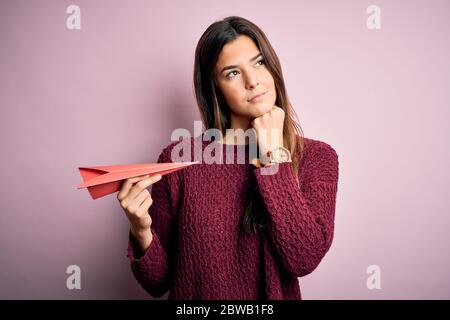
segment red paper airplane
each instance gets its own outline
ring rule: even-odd
[[[140,164],[119,165],[109,166],[83,167],[78,168],[82,177],[84,182],[76,187],[78,188],[76,189],[87,188],[92,198],[96,199],[118,191],[120,190],[124,179],[140,176],[158,174],[165,175],[192,165],[198,163],[198,161],[194,162],[182,162],[162,163]]]

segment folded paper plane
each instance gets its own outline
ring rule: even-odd
[[[198,161],[192,162],[183,162],[161,163],[139,164],[118,165],[108,166],[84,167],[80,167],[78,168],[84,182],[77,186],[77,189],[87,188],[92,198],[95,199],[102,197],[120,190],[124,180],[138,176],[159,174],[164,175],[177,171],[197,163]]]

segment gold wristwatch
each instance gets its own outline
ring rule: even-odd
[[[271,151],[268,151],[266,154],[261,157],[260,161],[263,166],[265,166],[270,165],[275,163],[292,162],[291,155],[290,151],[287,148],[283,147],[278,147]]]

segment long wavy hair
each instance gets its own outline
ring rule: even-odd
[[[227,104],[221,97],[223,97],[217,84],[215,67],[220,53],[224,45],[234,40],[242,34],[250,37],[261,52],[266,66],[274,79],[276,90],[276,105],[284,110],[285,114],[283,133],[283,143],[290,150],[292,157],[292,169],[298,184],[299,161],[303,155],[304,143],[304,136],[295,112],[288,98],[282,73],[282,69],[278,58],[266,36],[260,28],[249,20],[236,16],[229,16],[220,21],[216,21],[208,27],[199,40],[195,52],[195,58],[193,78],[194,91],[202,120],[206,129],[219,129],[224,136],[231,125],[230,120],[230,110]],[[257,234],[266,228],[267,216],[261,195],[256,182],[250,193],[246,203],[244,215],[242,219],[242,228],[244,232]]]

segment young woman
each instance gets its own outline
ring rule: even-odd
[[[169,299],[288,299],[301,300],[298,278],[313,272],[329,249],[333,240],[335,206],[338,182],[338,155],[332,147],[324,142],[304,137],[287,95],[279,60],[263,31],[250,21],[236,16],[230,16],[209,26],[200,39],[195,52],[194,80],[195,92],[201,116],[206,129],[216,129],[223,134],[220,139],[212,141],[205,139],[205,134],[195,138],[186,138],[182,142],[191,144],[200,143],[202,153],[213,144],[220,157],[236,160],[239,154],[249,155],[251,143],[237,143],[235,132],[229,129],[253,132],[260,156],[257,162],[233,163],[200,163],[164,176],[157,175],[133,178],[126,181],[118,195],[118,199],[130,222],[128,253],[133,273],[137,280],[151,296],[160,297],[169,291]],[[174,150],[180,142],[171,142],[160,154],[158,162],[173,162]],[[278,169],[272,174],[263,171],[272,168]],[[146,188],[153,184],[151,194]],[[198,156],[192,150],[191,157]],[[276,134],[262,134],[268,131]]]

